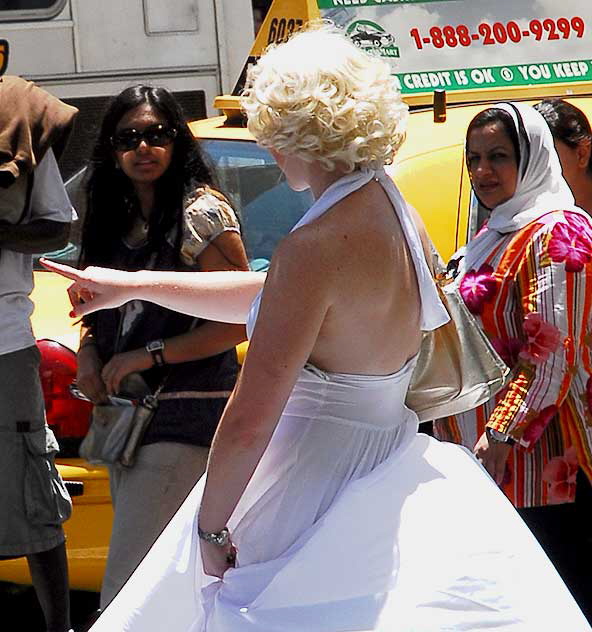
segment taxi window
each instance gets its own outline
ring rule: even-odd
[[[207,140],[201,142],[200,147],[213,168],[221,190],[228,196],[240,218],[243,238],[252,270],[267,270],[273,252],[281,238],[285,236],[312,204],[313,199],[310,191],[298,192],[291,190],[279,168],[269,152],[248,141]],[[86,169],[82,169],[66,182],[66,189],[80,219],[72,225],[70,242],[65,249],[44,255],[75,266],[79,255],[80,233],[85,210]],[[38,255],[35,259],[35,267],[39,270]]]
[[[289,187],[282,173],[269,152],[250,141],[231,141],[214,140],[201,142],[201,148],[209,158],[214,168],[222,190],[229,196],[240,216],[245,244],[252,269],[266,269],[276,246],[282,237],[286,235],[312,204],[313,200],[311,191],[295,192]]]
[[[467,242],[474,238],[481,228],[489,216],[489,212],[485,207],[481,205],[475,193],[471,189],[469,212],[468,233]]]

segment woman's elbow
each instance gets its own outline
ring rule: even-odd
[[[239,323],[223,323],[222,331],[219,332],[219,338],[221,346],[228,350],[238,345],[247,340],[246,328],[245,324]]]
[[[268,441],[271,433],[266,429],[265,425],[256,421],[251,416],[241,415],[228,421],[226,427],[228,438],[236,450],[248,452],[252,450],[256,450],[265,445]]]

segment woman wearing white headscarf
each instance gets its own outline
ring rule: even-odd
[[[535,109],[522,104],[503,103],[478,114],[467,130],[466,158],[473,189],[481,205],[492,211],[486,224],[455,261],[458,266],[455,281],[470,310],[478,318],[493,343],[513,371],[509,385],[486,404],[470,412],[434,423],[437,437],[462,444],[472,449],[520,512],[550,556],[587,615],[592,619],[591,534],[588,517],[592,508],[592,351],[591,305],[592,301],[592,229],[588,215],[575,205],[573,196],[561,173],[561,168],[547,124]]]

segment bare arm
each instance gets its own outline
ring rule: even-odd
[[[163,354],[164,359],[167,364],[175,364],[210,357],[228,350],[246,339],[245,325],[237,325],[215,322],[207,322],[199,327],[183,334],[166,339]],[[147,370],[153,366],[153,360],[151,355],[144,347],[115,354],[101,370],[100,376],[108,394],[117,394],[120,390],[121,382],[125,376],[133,372]],[[85,348],[82,352],[92,353],[92,349]]]
[[[70,224],[51,220],[39,219],[25,224],[11,224],[5,221],[0,221],[0,248],[27,254],[41,253],[62,248],[68,243]]]
[[[167,364],[175,364],[193,360],[200,360],[227,351],[246,339],[246,330],[243,324],[209,321],[190,331],[164,340],[163,358]],[[248,263],[239,233],[227,231],[217,237],[198,257],[199,267],[203,270],[248,270]],[[101,376],[108,393],[113,394],[119,392],[122,379],[131,372],[145,370],[153,366],[152,355],[144,347],[116,354],[102,369]]]
[[[218,271],[178,274],[157,273],[154,277],[151,272],[139,272],[138,298],[157,303],[174,310],[209,320],[232,323],[245,323],[251,304],[265,282],[265,273],[241,271]]]
[[[79,317],[101,309],[117,307],[133,299],[141,299],[159,304],[176,311],[210,320],[233,323],[245,323],[251,303],[265,282],[265,273],[244,271],[182,272],[143,271],[137,272],[124,272],[107,268],[90,267],[83,271],[47,260],[40,260],[46,268],[74,281],[68,290],[73,309],[71,316]]]
[[[149,369],[153,364],[153,356],[143,347],[117,353],[103,366],[94,343],[92,327],[84,327],[81,333],[81,348],[79,352],[78,381],[80,389],[91,399],[96,402],[104,401],[106,394],[115,394],[119,392],[121,383],[124,377],[133,372]],[[166,339],[163,354],[166,364],[175,364],[210,357],[228,350],[246,339],[245,325],[208,321],[195,329]],[[248,269],[248,263],[240,235],[231,231],[220,234],[199,256],[198,263],[202,270]]]
[[[246,340],[246,332],[243,323],[234,324],[210,321],[193,330],[166,340],[164,352],[164,358],[167,363],[172,364],[193,360],[203,359],[223,352]],[[242,240],[239,233],[232,231],[225,231],[204,249],[198,258],[199,267],[203,272],[225,271],[249,271],[248,261]]]
[[[184,286],[180,284],[172,286],[154,282],[140,298],[157,303],[174,310],[212,321],[219,321],[223,323],[244,324],[255,296],[263,286],[265,279],[263,274],[249,272],[248,261],[242,240],[239,233],[232,231],[224,231],[198,256],[201,285],[195,277],[194,284]],[[245,340],[244,327],[232,329],[231,336],[233,345]],[[221,331],[219,326],[215,333],[219,340]],[[218,348],[214,353],[218,353],[225,349]],[[204,273],[216,275],[208,278]]]
[[[329,306],[331,282],[328,274],[318,274],[319,265],[309,261],[307,266],[301,266],[298,244],[298,238],[295,234],[278,248],[266,285],[257,324],[239,380],[224,413],[215,438],[209,461],[207,481],[200,513],[200,527],[206,531],[217,532],[226,525],[268,444],[299,373],[311,354]],[[207,573],[220,575],[227,565],[219,550],[213,545],[202,543],[202,552]]]

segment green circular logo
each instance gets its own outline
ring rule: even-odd
[[[393,35],[385,31],[383,27],[376,23],[368,20],[358,20],[351,23],[345,32],[355,45],[365,50],[375,51],[379,55],[387,57],[399,57],[399,50],[395,43]]]

